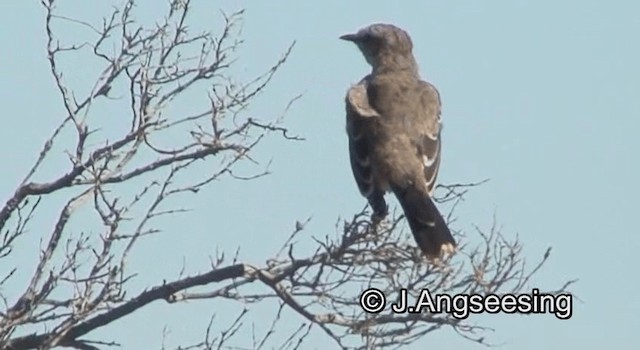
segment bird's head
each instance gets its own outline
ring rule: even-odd
[[[341,35],[340,39],[352,42],[357,45],[360,50],[369,64],[375,67],[383,61],[385,56],[396,55],[411,57],[413,46],[412,41],[407,32],[391,24],[376,23],[360,29],[357,33]]]

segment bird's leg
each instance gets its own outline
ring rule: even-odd
[[[373,213],[371,217],[373,237],[377,237],[381,229],[383,230],[388,228],[386,224],[385,220],[388,215],[388,207],[385,201],[382,193],[375,192],[372,196],[369,197],[369,202],[372,208]]]
[[[376,226],[383,220],[385,219],[388,214],[388,207],[384,198],[383,194],[379,192],[374,192],[368,199],[369,203],[372,208],[373,213],[371,219],[372,223]]]
[[[376,212],[375,209],[373,213],[371,216],[371,223],[372,221],[373,225],[377,225],[381,223],[384,219],[385,220],[388,214],[388,211],[385,210],[384,212]]]

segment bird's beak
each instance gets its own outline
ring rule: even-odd
[[[348,41],[355,42],[359,39],[359,35],[355,34],[346,34],[339,37],[341,40],[345,40]]]

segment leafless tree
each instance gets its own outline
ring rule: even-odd
[[[282,58],[254,80],[239,82],[229,73],[241,42],[238,31],[242,12],[221,16],[221,32],[191,33],[187,24],[194,5],[188,0],[171,0],[164,20],[146,27],[134,20],[135,1],[129,0],[109,14],[99,26],[57,12],[54,0],[43,0],[49,67],[65,114],[42,148],[31,168],[0,210],[0,262],[16,255],[36,253],[14,249],[21,240],[33,240],[34,219],[42,212],[40,205],[45,198],[66,198],[42,244],[35,270],[1,263],[0,288],[14,282],[20,274],[28,281],[17,299],[1,294],[4,304],[0,317],[0,349],[45,349],[57,347],[100,349],[116,345],[113,340],[91,341],[85,337],[93,331],[124,318],[159,299],[177,305],[186,300],[219,299],[236,300],[242,310],[236,320],[221,326],[214,317],[202,341],[180,349],[227,348],[233,336],[248,331],[243,319],[255,303],[275,303],[280,308],[259,336],[244,337],[243,348],[303,348],[309,333],[318,331],[341,348],[375,348],[404,346],[441,327],[450,327],[469,340],[484,343],[485,329],[447,313],[366,313],[360,306],[361,291],[375,286],[393,300],[403,287],[414,293],[425,287],[436,293],[466,293],[495,294],[524,292],[530,278],[546,260],[549,252],[531,269],[526,268],[520,242],[506,240],[496,227],[471,233],[481,242],[476,246],[461,245],[460,252],[437,265],[426,262],[409,238],[401,216],[394,215],[381,225],[373,226],[366,210],[338,222],[335,233],[321,237],[301,236],[306,224],[300,221],[279,252],[259,267],[230,258],[214,258],[209,272],[190,276],[166,276],[167,282],[137,292],[128,286],[133,272],[127,263],[137,243],[160,232],[155,220],[167,216],[179,217],[184,208],[171,206],[172,199],[185,194],[193,195],[216,179],[239,177],[233,170],[239,163],[251,159],[251,152],[269,135],[295,141],[302,139],[291,135],[280,118],[268,122],[248,117],[243,112],[255,97],[263,92],[278,69],[285,63],[293,47],[285,48]],[[62,70],[74,68],[65,63],[65,57],[89,53],[101,68],[101,73],[85,91],[71,86]],[[72,23],[94,34],[94,41],[66,45],[60,43],[55,30],[56,23]],[[206,97],[195,114],[183,114],[174,107],[189,93]],[[460,201],[466,190],[478,184],[441,186],[439,201]],[[302,321],[298,329],[289,334],[274,336],[285,309]],[[80,215],[95,219],[96,231],[71,229],[71,219]],[[64,154],[69,164],[56,173],[42,170],[47,159]],[[125,102],[127,113],[118,116],[100,114],[105,106]],[[314,239],[315,251],[299,251],[294,242]],[[217,171],[184,173],[202,163],[215,165]],[[60,153],[56,144],[74,142]],[[457,232],[462,242],[470,242],[463,232]],[[265,175],[262,171],[243,179]],[[110,133],[100,130],[110,124]],[[567,284],[553,293],[566,291]]]

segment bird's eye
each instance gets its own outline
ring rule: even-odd
[[[363,37],[363,41],[368,42],[374,42],[378,41],[379,38],[373,34],[371,33],[366,33]]]

